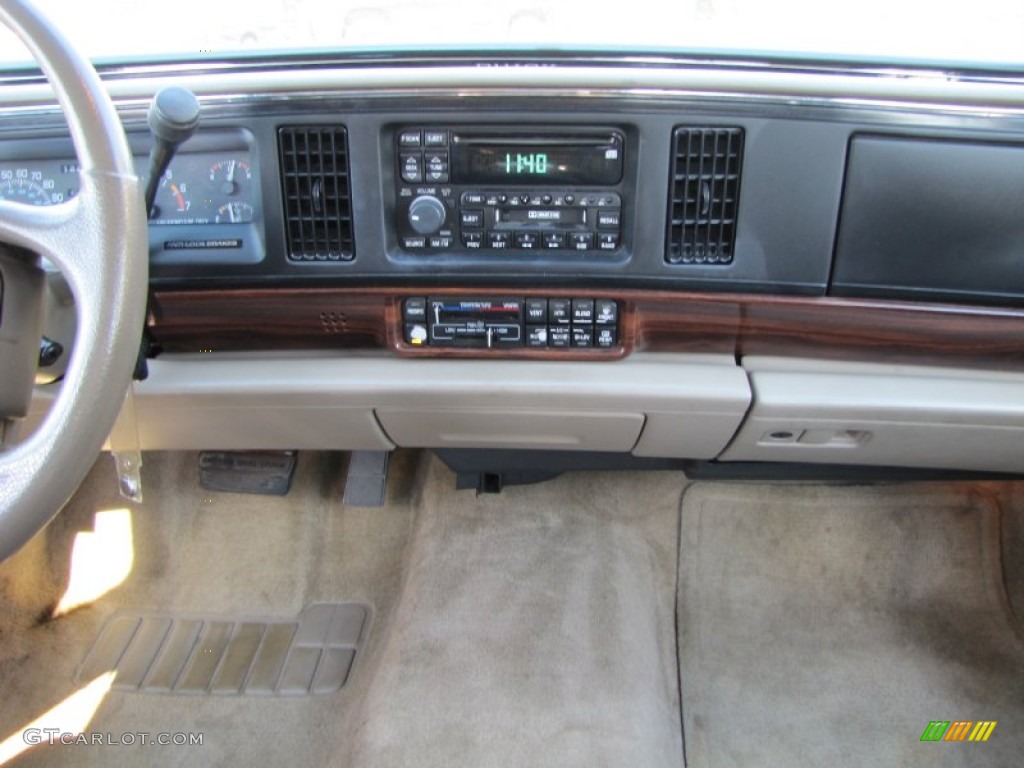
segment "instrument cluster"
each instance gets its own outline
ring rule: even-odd
[[[151,224],[174,225],[192,225],[252,222],[255,210],[252,168],[248,151],[216,151],[212,152],[184,152],[175,157],[161,181],[150,220]],[[38,206],[55,205],[73,198],[79,191],[79,165],[72,159],[0,160],[0,199]],[[135,159],[136,170],[143,178],[147,169],[147,157],[138,155]]]

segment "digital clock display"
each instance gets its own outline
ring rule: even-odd
[[[553,184],[580,185],[615,185],[622,179],[623,157],[622,138],[617,134],[607,134],[600,137],[589,138],[561,137],[482,137],[455,135],[452,144],[452,174],[454,183],[467,184],[527,184],[541,182]]]

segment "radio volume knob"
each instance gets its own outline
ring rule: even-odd
[[[412,200],[408,210],[408,216],[409,224],[416,233],[423,235],[430,235],[439,231],[446,220],[447,213],[444,203],[436,197],[429,195],[423,195]]]

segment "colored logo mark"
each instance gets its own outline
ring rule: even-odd
[[[925,729],[919,741],[926,742],[936,742],[940,741],[953,742],[984,742],[988,740],[997,725],[997,721],[931,721]]]

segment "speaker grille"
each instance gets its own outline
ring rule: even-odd
[[[742,128],[696,127],[677,127],[673,139],[673,174],[671,179],[668,244],[665,260],[670,264],[729,264],[733,261],[736,224],[738,208],[744,133]]]
[[[355,255],[352,229],[347,140],[346,128],[338,126],[320,126],[302,127],[291,126],[279,128],[279,143],[289,260],[295,261],[351,261]]]

